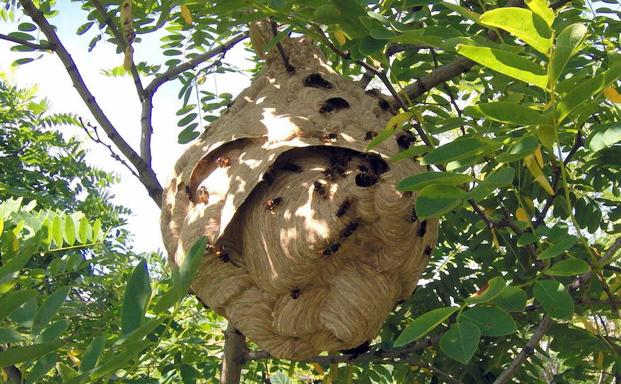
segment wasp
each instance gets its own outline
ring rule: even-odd
[[[192,201],[193,199],[193,197],[191,189],[187,184],[185,187],[185,192],[188,198],[188,199]]]
[[[365,141],[369,141],[376,137],[378,134],[377,132],[371,131],[367,131],[364,138]]]
[[[337,138],[337,134],[335,133],[323,133],[322,135],[321,133],[320,139],[322,142],[327,143],[334,142]]]
[[[400,148],[402,149],[406,149],[410,147],[412,143],[416,142],[416,136],[410,132],[409,131],[405,131],[396,138],[397,143]]]
[[[421,222],[418,229],[417,234],[419,237],[423,237],[426,233],[427,227],[427,221],[425,220]]]
[[[290,293],[291,298],[294,299],[294,300],[299,298],[301,293],[301,289],[299,288],[295,288],[291,290]]]
[[[313,184],[313,190],[318,193],[318,195],[325,199],[327,196],[326,190],[324,185],[319,181],[315,181]]]
[[[352,221],[343,229],[340,235],[341,239],[346,239],[352,235],[358,227],[360,222],[356,221]]]
[[[231,161],[230,157],[226,156],[220,156],[222,157],[218,157],[216,160],[217,165],[222,168],[231,166]]]
[[[345,215],[350,208],[352,204],[352,202],[350,198],[347,198],[342,202],[336,212],[336,216],[339,217],[341,217]]]
[[[431,246],[427,245],[424,250],[423,253],[423,254],[427,256],[431,255],[431,254],[433,250]]]
[[[319,73],[313,73],[305,78],[304,82],[304,86],[309,87],[330,89],[333,88],[333,84],[323,78]]]
[[[209,194],[206,187],[202,186],[198,188],[197,193],[197,197],[196,199],[198,204],[207,204],[209,200]]]
[[[276,197],[268,200],[264,203],[267,211],[268,209],[269,211],[274,212],[275,208],[279,206],[282,202],[282,197]]]
[[[321,255],[324,256],[330,256],[337,252],[339,249],[341,245],[339,242],[335,242],[329,245],[321,251]]]
[[[415,207],[412,207],[412,211],[409,217],[408,216],[408,220],[411,224],[419,220],[418,219]]]

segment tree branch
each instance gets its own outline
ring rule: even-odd
[[[406,95],[410,100],[414,100],[428,91],[452,78],[467,72],[475,66],[475,62],[464,57],[460,57],[451,63],[441,66],[433,71],[428,75],[405,88],[402,93]],[[524,7],[523,0],[509,0],[505,7]],[[572,1],[570,0],[559,0],[551,5],[551,9],[557,9]],[[498,36],[493,30],[488,30],[488,38],[493,41],[498,41]]]
[[[550,326],[552,322],[551,318],[546,315],[539,324],[537,330],[535,331],[526,345],[514,359],[506,370],[502,372],[500,376],[494,381],[494,384],[504,384],[509,382],[513,377],[516,371],[526,359],[529,356],[534,352],[534,349],[545,334]],[[605,265],[612,260],[619,249],[621,249],[621,238],[619,236],[605,254],[600,260],[600,266]],[[567,288],[569,292],[577,290],[582,283],[590,279],[594,273],[593,271],[587,271],[574,280]]]
[[[55,52],[64,65],[71,79],[74,86],[96,120],[110,139],[120,151],[130,162],[136,169],[139,179],[146,189],[150,196],[158,206],[161,206],[162,188],[153,170],[133,149],[118,132],[98,104],[82,78],[80,73],[74,61],[69,53],[62,44],[56,33],[43,14],[33,3],[32,0],[19,0],[26,14],[29,15],[45,35],[52,46]]]
[[[186,62],[178,65],[157,76],[145,89],[146,94],[152,96],[162,84],[175,78],[184,72],[195,68],[202,63],[214,57],[219,54],[225,53],[235,45],[248,37],[248,33],[244,32],[236,36],[219,46],[197,56]]]
[[[244,335],[234,328],[230,321],[224,333],[225,337],[224,354],[221,371],[220,384],[239,384],[241,377],[241,372],[246,359],[247,354],[248,354]]]
[[[109,150],[111,157],[116,160],[129,170],[137,179],[139,176],[133,168],[115,152],[112,146],[102,141],[100,137],[98,132],[97,127],[87,122],[84,122],[82,118],[78,118],[80,124],[84,131],[91,140],[96,143],[105,147]]]
[[[29,47],[34,49],[41,50],[49,50],[54,48],[52,44],[49,43],[45,44],[40,44],[34,43],[24,40],[7,35],[3,34],[0,34],[0,39],[3,40],[9,41]]]
[[[506,370],[502,372],[500,376],[495,380],[493,384],[504,384],[510,382],[516,372],[521,365],[529,356],[533,354],[536,347],[551,325],[552,321],[550,317],[544,316],[538,327],[529,340],[526,345],[514,359]]]
[[[144,89],[143,96],[141,100],[141,125],[142,129],[141,134],[140,151],[147,164],[151,165],[151,139],[153,132],[152,120],[153,100],[154,95],[160,86],[166,82],[175,78],[182,73],[195,68],[202,63],[220,54],[224,55],[228,50],[248,36],[248,33],[242,33],[225,43],[194,58],[187,62],[178,65],[159,75]]]

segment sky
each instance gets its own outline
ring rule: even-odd
[[[78,36],[74,33],[86,19],[86,13],[80,9],[80,3],[66,0],[59,0],[57,8],[60,12],[57,17],[49,20],[56,26],[59,37],[75,61],[86,83],[100,106],[128,143],[138,152],[140,136],[140,105],[131,77],[107,77],[101,71],[122,65],[123,56],[115,53],[115,46],[101,41],[92,52],[88,53],[88,42],[99,30],[94,26],[86,35]],[[63,129],[63,134],[76,137],[83,143],[88,152],[86,159],[90,165],[117,174],[121,181],[111,188],[115,202],[131,209],[127,227],[134,236],[134,251],[139,252],[151,252],[163,249],[159,224],[159,209],[148,195],[141,183],[118,162],[111,158],[107,149],[90,141],[81,130],[68,127]],[[40,59],[18,67],[10,67],[13,60],[27,56],[39,56],[10,51],[11,43],[0,39],[0,72],[8,73],[12,82],[19,86],[38,86],[38,96],[48,98],[51,112],[75,113],[96,125],[96,122],[74,88],[66,71],[59,59],[53,53],[43,53]],[[153,168],[164,187],[176,161],[186,146],[177,143],[178,128],[176,112],[182,105],[176,96],[181,86],[177,81],[171,81],[162,86],[154,97],[153,121],[154,135],[152,139]],[[236,95],[251,83],[249,74],[208,75],[206,82],[209,91]],[[134,61],[164,61],[159,45],[159,36],[154,33],[135,46]],[[246,54],[240,43],[236,48],[228,52],[225,61],[241,67],[250,67]],[[32,22],[26,15],[12,24],[0,20],[0,33],[5,34],[17,30],[16,25],[22,22]],[[150,79],[142,80],[146,87]]]

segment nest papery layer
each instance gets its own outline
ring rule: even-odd
[[[165,192],[161,226],[172,266],[180,264],[186,253],[200,236],[207,236],[210,242],[191,288],[205,304],[226,317],[246,336],[276,357],[301,360],[321,351],[353,348],[374,337],[396,301],[408,297],[415,287],[436,238],[437,221],[418,221],[412,214],[413,196],[396,191],[394,184],[405,176],[425,171],[411,160],[388,164],[385,159],[398,151],[395,140],[387,140],[376,148],[376,155],[365,152],[369,138],[384,128],[392,115],[387,104],[379,95],[366,93],[354,83],[337,75],[322,62],[320,53],[308,42],[285,40],[283,44],[296,73],[287,72],[279,58],[268,57],[268,67],[233,104],[179,160]]]

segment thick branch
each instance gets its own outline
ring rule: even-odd
[[[177,77],[184,72],[195,68],[202,63],[212,58],[229,50],[235,45],[248,37],[248,33],[244,32],[236,36],[230,40],[217,47],[197,56],[186,62],[178,65],[157,76],[145,89],[146,94],[152,96],[162,84]]]
[[[158,181],[154,171],[133,149],[123,138],[99,106],[94,97],[86,85],[74,61],[69,53],[62,44],[56,33],[43,14],[33,3],[31,0],[19,0],[24,10],[40,28],[47,38],[57,55],[64,65],[71,79],[74,86],[96,120],[110,139],[120,151],[131,163],[136,169],[139,175],[139,179],[146,189],[150,196],[159,207],[161,204],[162,188]]]
[[[457,76],[469,71],[477,63],[462,56],[451,63],[441,66],[433,71],[428,75],[405,88],[403,92],[409,99],[414,100],[426,92],[443,83]],[[524,7],[523,0],[510,0],[505,7]],[[551,5],[551,9],[558,9],[572,0],[559,0]],[[493,41],[498,41],[498,36],[491,29],[488,33],[488,38]]]
[[[41,50],[48,50],[53,49],[53,45],[48,43],[46,44],[40,44],[34,43],[7,35],[3,34],[0,34],[0,39],[3,40],[9,41],[29,47],[34,49]]]
[[[510,382],[516,372],[521,365],[529,356],[533,354],[536,347],[551,325],[552,321],[550,317],[545,316],[529,340],[526,345],[514,359],[510,365],[494,382],[494,384],[504,384]]]
[[[545,334],[552,323],[551,319],[547,316],[545,316],[534,333],[526,345],[514,359],[509,366],[494,382],[494,384],[501,384],[508,383],[513,377],[517,370],[526,359],[530,355],[534,352],[534,349]],[[621,247],[621,238],[619,236],[605,254],[600,260],[600,266],[605,265],[612,261],[612,260]],[[593,276],[594,272],[592,271],[588,271],[578,277],[568,286],[568,290],[572,292],[578,289],[581,284],[587,281]]]
[[[241,373],[243,366],[246,361],[247,349],[245,342],[245,337],[229,323],[228,327],[224,333],[225,337],[224,354],[222,365],[220,380],[220,384],[239,384],[241,377]]]

